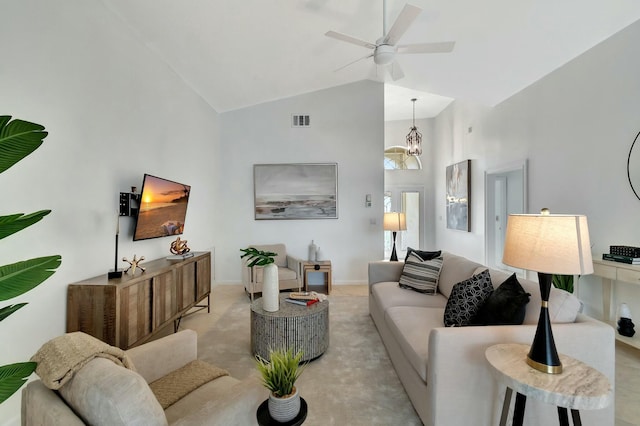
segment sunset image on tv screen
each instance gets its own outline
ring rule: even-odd
[[[190,190],[190,186],[149,175],[145,175],[139,208],[138,218],[134,235],[134,240],[145,239],[182,234],[184,230],[184,224]]]

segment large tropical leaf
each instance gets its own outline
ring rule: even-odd
[[[7,399],[23,385],[36,368],[37,363],[33,362],[25,362],[21,363],[18,363],[0,366],[0,403],[4,402]]]
[[[0,116],[0,174],[30,154],[42,144],[43,140],[48,134],[42,125],[17,119],[11,121],[11,116]]]
[[[32,289],[43,282],[52,275],[61,263],[61,256],[55,254],[54,256],[42,257],[19,262],[10,265],[0,266],[0,301],[10,299],[18,296]]]
[[[1,308],[0,309],[0,321],[4,320],[4,319],[26,305],[28,304],[26,303],[18,303],[20,304],[11,305]]]
[[[4,216],[0,216],[0,240],[19,231],[41,220],[45,216],[49,214],[52,210],[41,210],[34,213],[28,214],[19,213],[12,215]]]

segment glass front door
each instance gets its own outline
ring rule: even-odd
[[[422,239],[422,233],[423,201],[422,203],[424,189],[420,187],[403,187],[401,188],[389,188],[385,190],[384,199],[384,212],[404,212],[406,216],[407,230],[398,232],[396,239],[396,248],[398,259],[404,260],[408,246],[416,249],[421,247]],[[385,231],[384,244],[385,260],[390,258],[393,246],[393,239],[392,232]]]

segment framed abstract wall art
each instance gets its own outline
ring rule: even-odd
[[[471,160],[466,160],[446,167],[446,216],[447,228],[465,231],[470,231],[470,213],[469,209],[470,203],[470,166]]]
[[[301,219],[337,219],[337,163],[294,163],[292,164],[254,164],[254,208],[256,220]]]

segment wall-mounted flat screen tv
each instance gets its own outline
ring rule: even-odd
[[[191,186],[150,175],[145,173],[141,192],[139,210],[133,238],[133,241],[184,234],[184,225]]]

